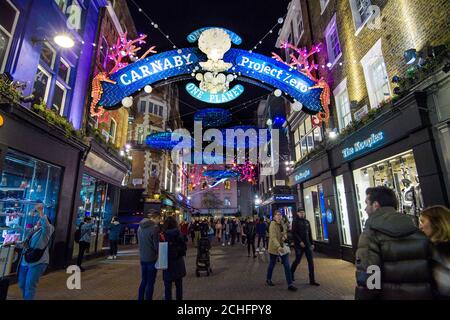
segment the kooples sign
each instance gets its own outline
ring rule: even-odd
[[[385,139],[384,133],[380,131],[381,132],[375,133],[377,134],[372,133],[369,138],[366,139],[362,141],[358,141],[354,143],[353,147],[346,148],[342,150],[342,154],[344,159],[347,160],[356,156],[364,153],[371,150],[372,149],[379,146]]]

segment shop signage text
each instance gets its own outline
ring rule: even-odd
[[[365,140],[354,143],[353,147],[346,148],[342,150],[343,157],[344,159],[348,159],[371,149],[379,145],[384,139],[384,133],[380,131],[381,132],[379,132],[375,134],[371,134],[371,136]]]
[[[294,196],[292,195],[278,195],[276,196],[275,197],[275,201],[292,201],[294,200]]]
[[[228,91],[224,93],[212,94],[199,88],[198,86],[193,83],[188,83],[186,86],[186,91],[193,97],[199,100],[207,103],[216,104],[226,103],[231,101],[237,98],[244,92],[244,88],[242,85],[238,84]]]
[[[303,181],[307,179],[307,178],[311,176],[311,170],[309,169],[307,169],[303,171],[296,174],[294,178],[296,183],[302,182]]]
[[[201,28],[194,31],[186,37],[189,43],[194,43],[199,39],[201,35],[205,30],[212,29],[221,29],[225,31],[229,36],[232,43],[236,45],[240,45],[242,42],[242,38],[235,33],[229,30],[224,28],[212,27],[204,27],[206,28]]]

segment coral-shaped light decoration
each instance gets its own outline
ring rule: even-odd
[[[281,45],[281,49],[289,49],[293,51],[289,56],[292,61],[289,63],[285,61],[276,53],[272,53],[272,58],[278,61],[298,70],[316,83],[317,84],[309,88],[310,90],[315,89],[323,89],[320,97],[323,110],[319,112],[316,116],[313,116],[313,123],[314,127],[320,127],[324,121],[327,125],[330,117],[329,105],[330,101],[331,91],[328,84],[323,78],[317,79],[312,73],[313,71],[318,69],[319,66],[313,62],[309,62],[309,58],[315,54],[321,52],[321,44],[313,46],[311,50],[305,48],[301,49],[287,42],[283,42]]]

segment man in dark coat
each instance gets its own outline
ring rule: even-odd
[[[292,279],[295,281],[294,275],[298,265],[300,264],[304,252],[307,258],[309,273],[309,277],[310,285],[319,286],[319,284],[315,280],[313,253],[314,248],[312,236],[310,222],[306,219],[306,215],[304,211],[299,211],[294,217],[292,225],[292,235],[294,242],[296,258],[291,267]]]
[[[230,226],[231,242],[231,244],[233,247],[236,241],[237,231],[237,223],[236,218],[233,218],[233,219]]]
[[[256,230],[256,225],[253,220],[253,217],[250,217],[248,221],[246,222],[245,227],[245,233],[247,240],[248,253],[248,257],[250,257],[250,247],[252,247],[253,255],[254,258],[256,258],[255,246]]]
[[[357,283],[355,298],[359,300],[373,299],[392,300],[406,299],[411,300],[419,300],[432,299],[432,279],[429,261],[431,253],[427,237],[416,227],[411,216],[397,212],[397,199],[393,190],[385,187],[376,187],[366,189],[366,211],[368,215],[364,230],[360,236],[356,257],[356,277]]]

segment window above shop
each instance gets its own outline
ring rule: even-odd
[[[303,120],[294,132],[294,140],[296,161],[300,160],[307,156],[323,140],[321,127],[314,128],[312,124],[312,117],[308,115]]]
[[[382,52],[382,43],[380,38],[363,58],[361,62],[364,72],[371,108],[377,108],[383,102],[390,98],[391,94],[388,75]]]
[[[352,12],[353,19],[356,32],[356,35],[358,35],[364,27],[365,25],[372,15],[371,6],[372,5],[371,0],[349,0]]]
[[[17,23],[19,12],[10,0],[6,0],[0,1],[0,73],[4,73],[3,72],[5,68],[12,41],[13,36]]]
[[[327,48],[328,56],[328,61],[334,66],[339,59],[341,58],[342,54],[341,46],[339,38],[337,25],[336,20],[336,14],[335,14],[328,25],[325,31],[325,36]]]
[[[331,0],[320,0],[321,14],[321,16],[324,12],[330,1]]]
[[[349,98],[347,86],[347,79],[344,79],[336,88],[333,92],[335,99],[338,119],[339,131],[341,131],[346,127],[352,122],[352,116]]]

